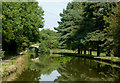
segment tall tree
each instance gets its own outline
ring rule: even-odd
[[[40,37],[39,27],[40,28],[44,27],[43,26],[43,21],[44,23],[43,18],[44,12],[41,7],[38,6],[38,2],[3,2],[2,7],[2,33],[3,41],[2,39],[3,43],[2,42],[3,46],[3,50],[5,51],[9,51],[10,53],[10,51],[15,53],[19,48],[20,51],[22,47],[26,45],[29,45],[29,42],[35,42],[39,41]]]
[[[0,49],[2,49],[2,2],[0,2]]]
[[[85,5],[85,10],[84,8],[85,13],[84,16],[85,20],[84,20],[86,24],[85,25],[84,27],[87,27],[87,30],[83,33],[87,32],[86,33],[88,37],[86,39],[88,38],[88,40],[86,40],[88,43],[89,39],[90,38],[91,38],[89,44],[91,43],[91,45],[96,42],[97,56],[101,55],[100,54],[100,46],[98,46],[104,42],[101,43],[101,37],[104,39],[106,35],[104,32],[105,32],[104,29],[109,26],[109,23],[106,23],[104,19],[104,16],[108,16],[109,18],[108,12],[112,13],[110,12],[112,12],[111,6],[112,7],[111,5],[115,3],[103,2],[93,2],[91,3],[87,3],[83,4]],[[104,43],[106,41],[105,39]],[[93,49],[95,49],[94,47]]]
[[[75,38],[73,33],[77,30],[75,29],[79,27],[79,23],[81,18],[81,16],[80,16],[82,12],[82,4],[77,2],[70,2],[72,3],[68,3],[66,10],[63,10],[63,14],[61,14],[59,15],[63,18],[61,18],[61,22],[57,22],[59,23],[59,27],[58,28],[54,28],[60,33],[61,33],[61,35],[60,40],[63,46],[65,46],[70,49],[76,49],[76,47],[78,47],[73,44],[77,43],[78,40]]]
[[[117,1],[116,6],[113,11],[115,13],[111,14],[110,19],[110,31],[111,29],[110,33],[113,37],[114,40],[113,40],[115,44],[114,52],[115,56],[116,56],[120,57],[120,24],[119,26],[120,20],[120,2],[118,2]]]

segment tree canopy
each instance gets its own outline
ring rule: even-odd
[[[15,52],[22,49],[22,47],[27,46],[28,46],[30,42],[39,42],[40,40],[40,33],[39,28],[41,28],[45,25],[43,24],[44,22],[44,17],[43,19],[44,12],[41,7],[38,6],[38,2],[3,2],[2,5],[2,40],[3,44],[2,42],[3,49],[4,51]]]
[[[63,12],[64,13],[60,14],[61,18],[61,20],[59,23],[58,21],[59,25],[57,28],[55,28],[61,35],[60,39],[61,45],[64,48],[74,49],[78,49],[78,53],[80,54],[80,50],[84,50],[84,52],[85,53],[86,53],[85,51],[90,49],[88,48],[90,48],[93,50],[97,50],[97,55],[99,56],[101,52],[106,50],[108,53],[112,51],[113,48],[114,50],[114,46],[119,47],[120,47],[119,44],[117,44],[119,40],[118,35],[119,29],[119,25],[114,23],[119,23],[119,17],[118,13],[120,12],[116,12],[114,11],[119,11],[119,5],[116,5],[120,3],[118,2],[70,2],[72,3],[68,3],[67,8],[63,10]],[[115,33],[113,34],[108,34],[108,31]],[[109,23],[109,19],[113,20],[115,22],[110,21]],[[113,28],[114,26],[117,29],[112,30]],[[113,41],[115,41],[116,39],[117,43]],[[111,26],[112,28],[110,28]],[[116,33],[116,37],[115,35]]]

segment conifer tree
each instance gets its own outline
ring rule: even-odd
[[[113,11],[114,11],[114,14],[111,14],[110,19],[110,26],[111,32],[110,32],[112,35],[114,40],[113,40],[115,44],[114,52],[115,56],[116,56],[120,57],[120,23],[119,25],[120,21],[120,2],[118,2],[117,1],[116,6]]]

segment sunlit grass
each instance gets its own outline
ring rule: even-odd
[[[96,57],[94,58],[99,58],[108,60],[115,61],[120,61],[120,58],[118,57]]]
[[[51,55],[53,55],[52,52],[53,53],[74,53],[78,55],[79,56],[91,57],[103,59],[114,61],[120,61],[120,58],[116,57],[114,57],[108,56],[110,57],[106,56],[106,55],[105,51],[104,53],[100,53],[100,54],[99,58],[97,55],[97,51],[92,51],[92,55],[89,55],[87,50],[85,55],[83,50],[82,53],[84,54],[77,54],[77,51],[75,50],[76,51],[64,49],[51,49],[50,53],[51,52]],[[57,54],[56,54],[53,56],[61,56],[63,55]]]
[[[61,49],[51,49],[51,51],[49,52],[54,53],[77,53],[77,50],[72,51],[74,50]],[[92,51],[92,55],[95,56],[97,56],[97,52],[96,51]],[[107,55],[104,53],[100,53],[100,56],[104,56],[103,57]],[[82,51],[83,54],[82,55],[88,55],[88,51],[86,51],[86,54],[84,54],[84,51]]]
[[[78,53],[76,51],[64,49],[51,49],[50,52],[53,53]]]

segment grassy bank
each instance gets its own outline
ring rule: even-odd
[[[64,49],[51,49],[50,52],[53,53],[77,53],[77,51],[70,50]]]
[[[72,51],[74,50],[61,49],[51,49],[50,52],[51,54],[58,53],[76,53],[77,55],[77,50]],[[96,57],[97,56],[97,52],[96,51],[92,51],[92,55],[89,56],[93,56]],[[86,53],[87,54],[80,54],[78,55],[85,56],[83,55],[87,56],[88,55],[89,57],[88,52],[87,50]],[[100,53],[101,58],[102,57],[106,56],[106,54],[104,53]],[[81,52],[84,53],[84,51]]]
[[[9,60],[11,61],[5,63],[1,63],[2,65],[2,67],[0,69],[1,73],[0,71],[0,76],[2,77],[2,81],[10,81],[14,80],[17,76],[18,75],[22,73],[27,67],[29,61],[27,60],[29,60],[29,56],[26,55],[28,54],[24,54],[24,55],[17,58],[13,60]]]
[[[104,53],[100,53],[100,55],[101,56],[97,57],[97,52],[96,51],[92,51],[92,55],[89,55],[87,50],[86,54],[77,54],[77,52],[75,51],[64,49],[53,49],[52,48],[51,53],[54,53],[50,55],[56,56],[60,56],[61,53],[63,57],[64,55],[71,56],[75,56],[73,55],[78,56],[92,58],[96,59],[94,60],[98,60],[98,59],[102,61],[103,59],[105,61],[106,59],[106,63],[109,59],[109,62],[118,62],[119,65],[120,59],[119,57],[113,57],[109,56],[111,57],[106,56],[106,54]],[[83,51],[83,53],[84,53],[84,52]]]
[[[120,58],[118,57],[95,57],[93,58],[97,58],[109,60],[117,62],[120,62]]]
[[[50,52],[50,56],[57,56],[55,57],[59,56],[63,56],[64,55],[56,54],[53,53],[78,53],[76,51],[64,49],[51,49]]]

